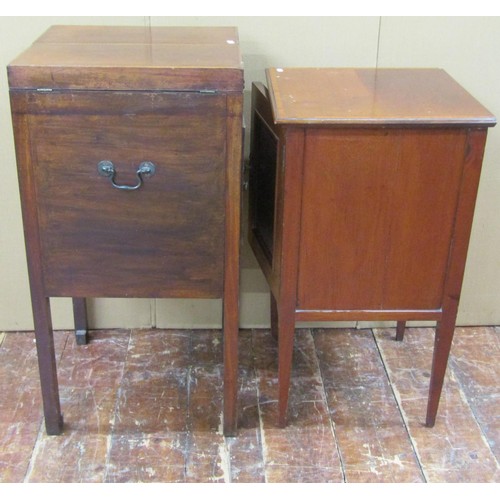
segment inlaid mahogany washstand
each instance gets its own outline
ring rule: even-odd
[[[426,424],[434,424],[454,331],[488,126],[495,126],[495,117],[441,69],[269,68],[267,72],[267,87],[257,82],[252,88],[251,145],[249,184],[249,236],[251,245],[270,286],[272,330],[278,339],[279,425],[285,425],[291,369],[295,325],[297,321],[390,320],[397,322],[397,340],[403,340],[406,320],[431,320],[437,322]]]

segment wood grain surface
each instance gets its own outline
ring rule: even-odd
[[[149,28],[137,27],[54,26],[13,61],[8,66],[9,88],[37,89],[35,88],[94,90],[212,90],[241,91],[243,80],[242,64],[237,29],[229,27],[214,28],[164,27]]]
[[[499,401],[497,396],[499,328],[457,328],[442,400],[442,416],[432,430],[423,426],[432,353],[433,329],[408,328],[403,342],[394,341],[395,329],[371,330],[335,329],[302,329],[297,331],[290,401],[290,425],[284,429],[277,428],[277,346],[268,330],[240,331],[239,432],[235,438],[224,438],[221,431],[222,331],[130,330],[92,331],[89,345],[76,346],[70,332],[55,332],[57,357],[61,372],[62,398],[66,427],[63,436],[46,436],[40,429],[42,418],[33,333],[6,333],[0,351],[0,482],[256,482],[447,483],[494,483],[499,481],[498,417]]]
[[[496,123],[495,117],[443,70],[430,68],[268,68],[267,75],[275,122],[282,124],[315,124],[367,126],[394,125],[403,126],[434,125],[476,125],[491,126]]]

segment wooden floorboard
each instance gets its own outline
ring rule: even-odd
[[[451,362],[451,367],[484,436],[497,460],[500,462],[500,328],[458,328],[456,334]]]
[[[405,425],[384,370],[383,364],[371,333],[364,330],[321,330],[314,334],[332,420],[335,426],[338,444],[343,460],[347,482],[423,482],[423,476]]]
[[[375,332],[375,336],[392,385],[423,471],[428,482],[496,482],[500,479],[498,463],[475,418],[470,405],[457,380],[452,360],[446,376],[435,426],[431,429],[424,425],[427,402],[427,394],[434,335],[434,329],[408,329],[403,343],[392,341],[393,332],[385,330]],[[457,341],[461,342],[460,335],[457,331]],[[454,349],[451,356],[455,358]]]
[[[88,346],[76,346],[72,332],[55,332],[61,400],[66,428],[62,436],[47,436],[44,431],[34,333],[0,333],[0,483],[42,482],[71,483],[155,482],[328,483],[457,483],[494,483],[500,481],[500,402],[499,379],[500,328],[494,327],[475,328],[457,328],[436,425],[431,429],[424,426],[434,331],[430,328],[408,328],[403,342],[394,342],[395,329],[300,329],[296,334],[288,426],[282,430],[276,426],[277,402],[277,347],[268,330],[245,330],[240,332],[239,436],[226,439],[222,434],[222,338],[220,330],[193,331],[177,330],[112,330],[91,332]]]

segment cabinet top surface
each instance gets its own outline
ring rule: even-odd
[[[243,90],[243,70],[237,29],[233,27],[159,27],[119,26],[53,26],[40,37],[11,63],[8,68],[10,88],[24,89],[41,88],[118,90],[137,89],[143,90],[198,89]]]
[[[494,116],[444,71],[440,69],[366,68],[271,68],[266,70],[274,119],[277,124],[357,126],[384,125],[412,126],[417,125],[460,125],[493,126],[497,122]]]

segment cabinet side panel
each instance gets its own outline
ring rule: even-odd
[[[300,309],[331,310],[435,310],[441,307],[444,282],[461,172],[465,135],[461,130],[333,130],[317,129],[308,131],[306,144],[298,300]]]
[[[302,207],[302,224],[299,265],[299,287],[298,300],[300,309],[377,309],[381,307],[380,285],[383,281],[387,230],[390,225],[387,203],[386,184],[398,160],[398,151],[393,146],[393,140],[388,134],[375,131],[333,132],[327,129],[307,130]]]
[[[35,183],[33,178],[32,157],[30,143],[30,132],[29,117],[15,112],[17,108],[17,102],[15,96],[11,95],[11,105],[13,112],[12,116],[20,194],[27,262],[31,293],[35,293],[41,296],[46,296],[43,284],[42,267],[40,255],[40,240],[38,226],[38,215]]]
[[[467,133],[463,130],[429,130],[405,131],[401,136],[401,158],[397,170],[394,174],[392,186],[395,192],[391,194],[392,205],[391,210],[393,214],[387,251],[387,264],[385,268],[383,306],[387,308],[404,309],[415,307],[421,309],[438,309],[442,307],[444,284],[449,258],[463,168],[463,160]]]
[[[37,188],[41,248],[45,286],[50,296],[157,297],[221,297],[223,291],[225,174],[226,150],[225,97],[196,94],[173,94],[166,96],[145,93],[132,111],[118,107],[105,116],[86,108],[86,114],[66,114],[62,112],[31,116],[34,161],[33,170]],[[148,161],[156,165],[156,174],[144,180],[140,189],[130,191],[113,188],[109,179],[98,175],[97,164],[102,161],[110,161],[116,166],[116,184],[130,186],[138,184],[136,172],[141,162]],[[173,105],[165,113],[157,114],[156,107],[165,105],[164,100]],[[99,95],[96,105],[104,101]]]

